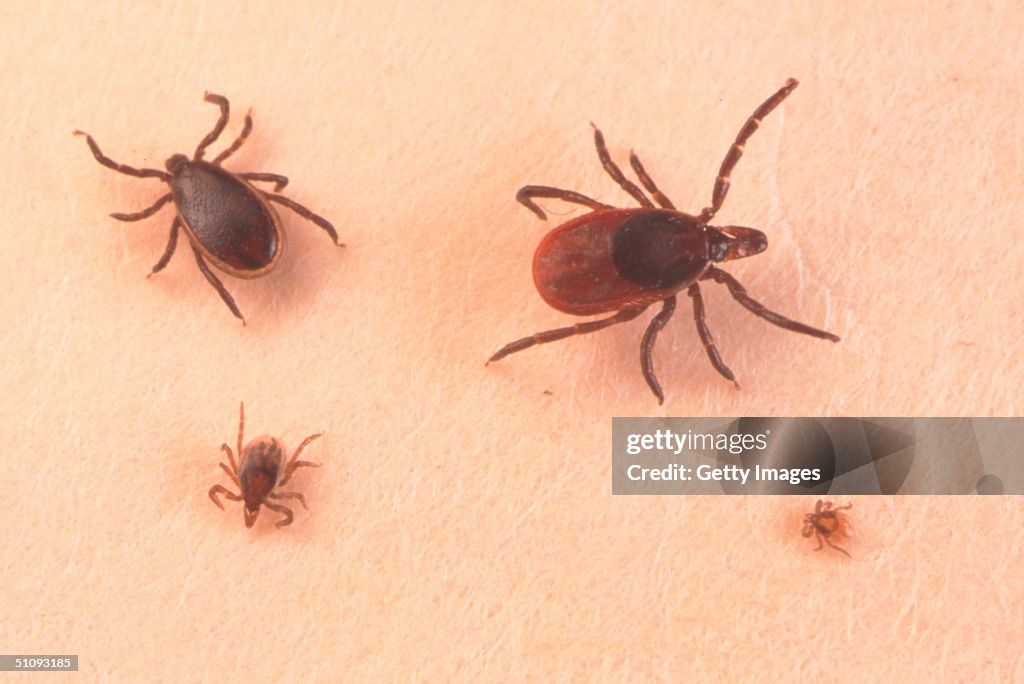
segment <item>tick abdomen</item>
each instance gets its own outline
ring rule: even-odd
[[[269,436],[262,436],[254,439],[244,449],[238,475],[241,489],[247,508],[257,509],[277,483],[281,464],[285,458],[284,445],[276,438]]]
[[[706,239],[694,220],[679,212],[642,209],[601,210],[580,216],[551,231],[539,244],[534,257],[533,270],[535,284],[543,299],[556,310],[576,315],[591,315],[633,306],[641,306],[665,299],[698,278],[708,266]],[[653,232],[662,236],[653,246],[640,244]]]
[[[187,228],[198,240],[209,255],[231,269],[241,271],[257,271],[275,261],[282,246],[274,229],[278,220],[272,209],[263,201],[252,187],[226,170],[201,161],[190,163],[174,175],[171,185],[176,206]]]

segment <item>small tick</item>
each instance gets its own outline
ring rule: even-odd
[[[224,511],[224,507],[217,496],[218,492],[233,501],[244,501],[244,520],[247,528],[252,527],[257,518],[261,505],[284,515],[275,525],[280,528],[292,523],[293,512],[283,505],[272,503],[267,499],[296,499],[308,510],[304,497],[300,493],[275,491],[288,482],[296,469],[300,467],[320,467],[317,463],[298,460],[304,448],[324,433],[314,434],[304,439],[290,461],[286,460],[285,446],[276,437],[262,436],[253,439],[243,450],[244,418],[244,401],[240,407],[240,419],[237,443],[240,465],[236,466],[235,456],[231,448],[225,443],[221,448],[227,454],[230,465],[223,463],[219,464],[242,493],[237,495],[218,483],[209,490],[210,499]]]
[[[204,152],[221,134],[229,119],[229,101],[223,96],[207,93],[204,100],[220,107],[220,117],[212,130],[201,140],[191,160],[183,154],[175,154],[166,161],[167,172],[146,168],[138,169],[118,163],[103,154],[92,136],[76,129],[75,134],[84,136],[94,156],[99,163],[121,173],[140,178],[157,178],[170,185],[170,190],[147,209],[134,213],[112,213],[111,217],[123,221],[138,221],[153,215],[169,202],[174,202],[177,213],[172,223],[166,250],[149,275],[157,273],[167,265],[176,248],[179,229],[184,229],[200,271],[236,317],[245,321],[233,298],[206,262],[235,277],[249,279],[265,275],[277,265],[284,251],[285,237],[279,217],[270,202],[281,204],[321,227],[339,247],[337,231],[329,221],[284,196],[259,190],[251,182],[274,182],[274,191],[279,193],[288,183],[287,177],[270,173],[234,173],[222,168],[221,163],[240,148],[252,130],[251,110],[246,116],[243,129],[234,142],[211,161],[203,160]]]
[[[833,504],[819,499],[816,504],[814,513],[805,514],[802,536],[807,538],[813,535],[818,538],[818,546],[814,551],[821,551],[824,543],[852,558],[846,550],[832,543],[831,538],[841,539],[849,535],[850,526],[847,517],[838,512],[852,508],[852,504],[833,508]]]
[[[634,319],[656,302],[663,303],[660,312],[650,321],[641,343],[641,368],[645,380],[661,404],[665,398],[653,368],[652,351],[658,334],[675,312],[677,294],[683,290],[692,300],[698,335],[715,370],[739,387],[734,375],[721,358],[705,320],[704,304],[698,282],[710,280],[726,286],[733,297],[753,314],[787,330],[837,342],[841,338],[774,313],[752,298],[736,279],[713,264],[758,254],[767,248],[766,234],[752,228],[736,226],[715,227],[708,224],[723,205],[730,186],[730,175],[743,153],[744,145],[766,117],[799,85],[793,78],[755,110],[739,132],[721,164],[713,190],[711,204],[695,216],[677,210],[649,176],[635,153],[630,154],[631,167],[660,208],[626,177],[610,157],[601,131],[594,126],[596,152],[606,172],[640,204],[641,208],[616,208],[570,190],[541,186],[524,186],[515,198],[544,221],[546,213],[534,202],[534,198],[552,198],[588,207],[591,211],[565,223],[546,234],[536,250],[533,263],[534,282],[541,296],[551,307],[569,314],[583,316],[616,312],[609,317],[538,333],[507,344],[490,358],[488,363],[533,346],[599,330]]]

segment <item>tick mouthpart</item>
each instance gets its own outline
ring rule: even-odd
[[[188,165],[190,161],[188,157],[182,154],[175,154],[168,159],[165,164],[166,169],[172,174],[178,174],[184,167]]]
[[[752,228],[737,226],[709,227],[710,260],[717,262],[733,260],[758,254],[768,249],[767,236],[762,232]]]
[[[259,508],[252,510],[248,508],[243,508],[245,525],[248,529],[249,528],[253,527],[259,513]]]

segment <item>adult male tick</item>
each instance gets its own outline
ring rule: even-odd
[[[285,516],[276,522],[277,528],[291,524],[294,515],[289,508],[272,502],[267,499],[296,499],[308,510],[304,497],[301,493],[276,491],[288,482],[298,467],[320,467],[317,463],[298,460],[304,448],[315,439],[322,437],[322,432],[305,438],[293,455],[292,459],[288,461],[283,443],[275,437],[263,436],[255,438],[242,449],[245,419],[243,402],[240,407],[240,418],[237,445],[240,464],[236,465],[235,455],[226,443],[220,448],[227,454],[230,466],[222,462],[218,465],[225,471],[240,491],[240,495],[232,492],[222,485],[214,485],[209,491],[210,499],[224,511],[224,507],[218,498],[218,493],[233,501],[244,501],[243,513],[246,528],[251,528],[256,521],[261,504]]]
[[[659,190],[634,152],[630,154],[630,165],[659,208],[624,174],[611,158],[600,130],[592,124],[597,155],[606,171],[642,208],[616,208],[570,190],[529,185],[520,189],[515,198],[544,221],[547,217],[534,198],[552,198],[587,207],[592,211],[560,225],[545,236],[534,253],[533,277],[541,297],[554,309],[577,316],[616,312],[609,317],[538,333],[507,344],[490,358],[488,363],[533,346],[599,330],[634,319],[656,302],[662,302],[661,310],[651,321],[641,341],[641,368],[645,380],[661,404],[665,398],[653,368],[652,352],[657,336],[676,310],[676,294],[684,290],[692,300],[697,332],[715,370],[739,387],[734,375],[721,358],[705,320],[705,312],[699,282],[709,280],[725,285],[733,297],[753,314],[787,330],[837,342],[840,337],[779,315],[752,298],[735,278],[713,264],[758,254],[767,248],[766,234],[749,227],[708,225],[723,205],[730,186],[730,175],[742,155],[745,144],[766,117],[799,85],[793,78],[758,107],[745,123],[722,161],[713,189],[711,204],[695,216],[677,210],[669,198]]]
[[[183,154],[175,154],[166,161],[167,172],[146,168],[138,169],[116,162],[104,155],[92,137],[77,129],[74,134],[84,136],[94,156],[99,163],[123,174],[141,178],[157,178],[169,184],[170,190],[147,209],[134,213],[112,213],[111,217],[123,221],[138,221],[153,215],[167,203],[173,201],[177,213],[172,223],[167,248],[149,275],[159,272],[167,265],[176,248],[179,229],[184,229],[200,271],[236,317],[245,320],[231,295],[206,262],[235,277],[249,279],[265,275],[277,265],[284,251],[285,237],[279,217],[270,202],[281,204],[321,227],[339,247],[337,231],[330,222],[301,205],[281,195],[258,190],[252,181],[273,182],[275,193],[287,186],[288,178],[274,173],[234,173],[222,168],[221,163],[240,148],[252,130],[251,110],[246,114],[243,129],[234,142],[211,161],[203,160],[204,152],[221,134],[229,120],[229,103],[227,98],[207,92],[203,99],[220,107],[220,117],[212,130],[201,140],[191,160]]]

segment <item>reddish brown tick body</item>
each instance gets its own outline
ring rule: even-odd
[[[265,275],[277,265],[284,251],[286,237],[279,218],[270,201],[285,206],[324,229],[336,244],[340,245],[336,231],[330,222],[288,198],[259,190],[250,181],[274,182],[276,193],[288,184],[287,177],[270,173],[233,173],[223,168],[220,163],[240,148],[252,129],[252,114],[246,114],[244,128],[234,143],[209,162],[203,160],[204,150],[219,137],[229,120],[229,102],[224,96],[207,93],[204,100],[219,105],[222,113],[213,130],[200,142],[192,159],[177,153],[166,161],[167,172],[154,169],[138,169],[115,162],[104,155],[92,137],[78,130],[74,134],[85,136],[93,155],[102,165],[124,174],[142,178],[159,178],[170,185],[170,191],[145,210],[131,214],[115,213],[110,216],[122,221],[138,221],[153,215],[168,202],[174,203],[178,213],[172,223],[167,248],[149,275],[159,272],[166,266],[175,251],[179,229],[184,229],[201,272],[236,317],[245,321],[232,296],[206,263],[210,262],[218,269],[238,278],[251,279]]]
[[[209,491],[210,499],[223,510],[224,506],[217,497],[218,493],[233,501],[244,501],[244,519],[246,527],[252,527],[257,518],[261,505],[286,516],[277,522],[276,526],[281,527],[291,524],[293,517],[292,511],[286,507],[272,502],[267,499],[296,499],[308,510],[304,497],[300,493],[275,491],[286,484],[298,467],[320,467],[315,463],[298,460],[303,449],[314,440],[320,437],[322,433],[311,435],[302,442],[289,462],[286,458],[284,444],[275,437],[261,436],[254,439],[243,449],[244,421],[244,402],[240,408],[240,419],[237,446],[240,464],[236,465],[235,456],[232,450],[226,443],[222,445],[222,450],[227,453],[230,465],[223,463],[219,464],[239,489],[241,494],[235,494],[222,485],[214,485]]]
[[[538,333],[506,345],[489,359],[488,363],[533,346],[591,332],[636,318],[654,303],[662,302],[662,309],[651,321],[641,342],[641,366],[644,377],[660,404],[665,399],[653,369],[652,350],[658,334],[675,312],[677,294],[684,290],[692,300],[697,331],[712,364],[721,375],[735,383],[734,373],[723,363],[706,323],[699,282],[709,280],[725,285],[733,297],[749,311],[782,328],[836,342],[839,337],[776,314],[749,296],[742,284],[714,264],[757,254],[767,249],[767,236],[756,229],[737,226],[714,227],[708,224],[722,206],[729,188],[731,172],[741,157],[745,143],[768,113],[775,109],[799,84],[793,78],[754,111],[743,127],[723,160],[713,189],[711,205],[696,216],[678,211],[652,180],[635,154],[630,154],[630,164],[642,184],[658,204],[658,208],[611,160],[601,132],[594,126],[595,147],[605,171],[642,206],[630,209],[616,208],[572,191],[544,186],[524,186],[517,194],[517,199],[544,221],[546,215],[533,198],[554,198],[587,207],[592,210],[548,232],[536,250],[533,265],[534,282],[542,298],[554,309],[577,316],[617,312],[609,317]]]
[[[848,535],[849,525],[845,515],[838,512],[852,508],[852,504],[833,508],[833,503],[817,500],[814,513],[805,514],[802,536],[806,538],[812,536],[816,536],[818,540],[818,545],[815,551],[821,551],[824,543],[850,557],[849,553],[844,549],[834,544],[831,540],[832,538],[841,539]]]

